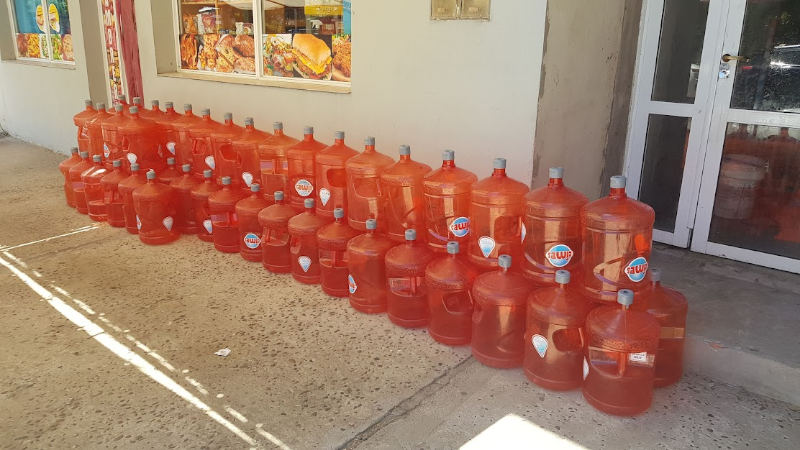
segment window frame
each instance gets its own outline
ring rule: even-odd
[[[73,39],[73,61],[63,60],[57,60],[53,58],[53,53],[51,35],[51,28],[49,25],[49,10],[47,0],[39,0],[40,3],[46,16],[46,25],[45,30],[48,58],[37,58],[20,55],[16,37],[20,34],[17,28],[17,22],[15,4],[13,0],[6,0],[9,15],[11,36],[14,48],[15,60],[38,65],[52,66],[60,66],[70,68],[74,68],[76,65],[74,47],[74,33],[72,29],[71,18],[70,14],[70,34]],[[67,2],[68,13],[69,11],[69,2]]]
[[[263,28],[264,12],[264,3],[270,0],[237,0],[242,3],[251,2],[253,6],[253,27],[255,47],[255,74],[235,73],[222,73],[210,71],[187,69],[181,68],[180,39],[182,28],[182,16],[181,5],[184,0],[172,0],[173,29],[172,44],[174,48],[175,71],[171,73],[159,73],[159,76],[193,79],[227,83],[266,86],[337,93],[351,93],[351,82],[284,77],[264,75],[263,58],[263,38],[265,33]]]

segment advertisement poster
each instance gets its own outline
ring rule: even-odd
[[[16,43],[19,57],[50,59],[50,50],[52,50],[52,59],[58,61],[74,61],[74,56],[67,0],[13,0],[14,13],[17,29]],[[48,33],[50,38],[48,43]]]
[[[115,4],[113,0],[102,0],[101,5],[101,11],[103,19],[103,30],[106,55],[108,79],[110,84],[111,98],[117,98],[125,94],[122,77],[122,73],[121,62],[119,54],[119,45],[117,23],[117,17],[115,8]]]
[[[207,2],[199,1],[182,1],[181,6],[181,18],[182,32],[179,38],[179,46],[182,69],[228,73],[236,73],[254,75],[256,71],[255,56],[256,52],[253,25],[253,11],[240,5],[228,3],[220,3],[215,7],[209,7]]]

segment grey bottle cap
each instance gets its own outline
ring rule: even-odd
[[[493,161],[493,168],[496,169],[506,169],[506,159],[504,158],[495,158]]]
[[[187,163],[182,165],[182,171],[185,173],[189,173],[191,170],[191,165]]]
[[[253,126],[254,124],[254,119],[251,117],[246,117],[244,120],[244,125],[247,126]]]
[[[623,289],[618,292],[617,299],[617,303],[618,303],[624,306],[629,306],[633,304],[634,300],[634,294],[632,290],[627,289]]]
[[[174,165],[175,163],[175,159],[174,157],[170,157],[168,158],[167,159],[167,165]]]
[[[233,119],[233,114],[230,112],[226,112],[224,115],[224,120],[227,121],[232,121]]]
[[[345,134],[344,131],[336,131],[334,134],[334,138],[337,140],[342,140],[345,138]]]
[[[102,161],[102,157],[99,155],[94,155],[92,159],[94,163],[95,162],[98,163]]]
[[[364,143],[367,146],[375,146],[375,137],[371,136],[369,136],[365,138]]]
[[[556,283],[564,285],[569,283],[571,279],[571,275],[569,271],[565,270],[557,270],[555,274],[555,281]]]
[[[656,282],[657,282],[661,281],[661,278],[662,272],[660,268],[652,268],[648,270],[648,271],[651,281]]]
[[[96,104],[96,109],[99,110],[105,110],[106,108],[106,104],[101,102]]]
[[[226,177],[222,177],[221,181],[222,183],[222,185],[231,185],[231,178],[228,176],[224,176]]]
[[[343,208],[335,208],[333,212],[333,214],[334,218],[339,219],[343,218],[344,216],[344,212]]]
[[[160,105],[160,104],[159,100],[152,100],[151,103],[151,107],[154,109],[158,108]]]
[[[134,97],[133,100],[133,104],[140,106],[143,104],[142,98],[140,97]]]
[[[314,131],[314,128],[311,126],[305,126],[304,129],[304,135],[313,135]]]
[[[274,199],[277,201],[281,201],[284,200],[284,192],[282,191],[275,191],[273,195],[274,195]]]
[[[375,230],[377,227],[377,223],[376,219],[372,219],[372,218],[367,220],[365,225],[367,230]]]
[[[499,255],[498,262],[499,267],[506,269],[511,268],[512,258],[511,256],[506,254]]]
[[[141,166],[137,163],[133,163],[130,165],[130,169],[132,172],[136,172],[139,171],[140,167]]]
[[[277,122],[273,122],[273,130],[281,130],[283,129],[283,125],[282,122],[276,121]]]
[[[415,229],[406,229],[404,234],[405,236],[405,240],[408,241],[415,241],[417,238],[417,233]]]
[[[192,104],[188,103],[186,104],[184,104],[184,111],[187,112],[192,111]]]
[[[200,115],[203,116],[210,116],[210,109],[208,108],[202,109]]]
[[[409,145],[404,144],[399,146],[399,155],[403,156],[404,155],[410,155],[411,152],[410,147]]]
[[[304,207],[307,209],[311,209],[315,207],[315,203],[314,199],[308,198],[304,200]]]
[[[155,171],[151,169],[146,174],[146,179],[148,180],[152,180],[156,178],[156,174]]]
[[[114,106],[114,110],[117,112],[121,112],[123,110],[123,106],[121,104],[117,104]]]
[[[203,174],[204,178],[208,178],[207,179],[212,177],[213,173],[211,169],[207,169],[203,171]]]
[[[70,153],[73,154],[79,154],[79,151],[77,147],[73,147],[70,149]]]
[[[129,108],[129,112],[132,114],[136,114],[140,111],[139,110],[137,106],[132,106]]]
[[[449,241],[448,243],[447,241],[446,249],[448,254],[458,254],[460,250],[459,242],[455,241]]]
[[[256,183],[252,183],[250,187],[250,191],[255,193],[260,192],[260,184]]]
[[[610,182],[610,187],[613,188],[625,188],[626,186],[626,177],[621,175],[615,175],[617,176],[612,176]]]
[[[165,109],[175,108],[174,107],[174,103],[170,101],[166,101],[168,102],[165,102]]]
[[[452,150],[448,149],[443,151],[442,156],[443,161],[453,161],[454,159],[454,153],[456,153]]]
[[[90,154],[86,151],[82,151],[81,153],[80,151],[80,157],[84,159],[87,159],[89,155]]]
[[[121,160],[117,159],[112,162],[112,167],[121,167]]]
[[[85,102],[85,106],[92,106],[93,104],[92,100],[90,99],[86,99]]]
[[[554,179],[563,179],[564,169],[563,167],[552,167],[550,168],[549,169],[549,178]]]

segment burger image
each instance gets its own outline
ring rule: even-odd
[[[325,42],[315,36],[308,34],[299,34],[294,36],[292,43],[292,51],[295,57],[294,69],[304,78],[318,80],[330,80],[331,76],[331,50]]]

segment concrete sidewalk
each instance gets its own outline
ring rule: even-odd
[[[252,448],[456,448],[492,426],[513,426],[525,443],[551,436],[573,446],[639,448],[731,447],[796,448],[800,442],[798,407],[710,379],[698,365],[678,385],[657,391],[652,410],[638,418],[624,419],[603,415],[586,405],[579,392],[551,393],[529,384],[519,370],[492,370],[471,359],[468,349],[437,345],[424,331],[396,328],[385,317],[356,314],[343,299],[329,298],[318,289],[266,271],[236,255],[224,255],[189,235],[164,247],[147,247],[123,230],[93,223],[64,204],[61,177],[56,165],[64,157],[10,138],[0,138],[0,293],[0,386],[0,447]],[[724,315],[734,308],[712,307],[714,302],[752,306],[752,292],[765,292],[756,279],[716,297],[713,290],[733,283],[730,278],[705,271],[701,282],[679,287],[691,296],[690,334],[703,342],[713,340],[721,348],[764,355],[764,359],[796,368],[796,340],[797,297],[786,297],[788,308],[770,312],[768,326],[748,333],[767,322],[739,322],[754,314]],[[698,256],[661,248],[653,259],[664,268],[667,284],[694,281],[667,260]],[[796,285],[791,277],[769,288],[769,298],[777,298]],[[224,346],[233,350],[228,358],[213,355]],[[722,371],[738,372],[742,368],[722,365]],[[760,300],[760,311],[771,308],[771,302]]]

